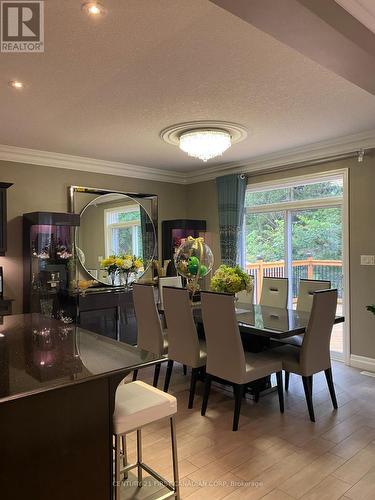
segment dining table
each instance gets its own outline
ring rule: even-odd
[[[166,358],[88,331],[73,324],[69,324],[37,314],[0,317],[0,500],[19,500],[28,498],[38,500],[113,500],[112,458],[112,417],[114,410],[116,389],[129,372],[166,361]]]

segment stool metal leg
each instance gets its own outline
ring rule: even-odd
[[[122,448],[123,466],[126,467],[127,465],[127,453],[126,436],[122,434],[121,439]],[[124,478],[125,480],[128,479],[128,474],[126,471],[124,474]]]
[[[120,450],[120,436],[116,435],[115,438],[115,489],[114,487],[115,493],[115,500],[120,500],[120,483],[121,485],[120,476],[120,459],[121,455]]]
[[[175,418],[174,416],[170,418],[171,432],[172,453],[173,463],[173,472],[174,480],[175,494],[175,498],[179,500],[180,499],[179,484],[178,461],[177,453],[176,430]]]
[[[140,465],[142,462],[142,438],[141,429],[137,429],[137,460],[138,468],[137,466],[138,472],[138,487],[142,487],[142,468]]]

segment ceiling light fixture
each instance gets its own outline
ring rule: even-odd
[[[183,151],[193,158],[197,158],[205,162],[213,158],[220,156],[229,148],[234,144],[239,142],[246,138],[247,132],[243,126],[229,122],[202,121],[198,122],[191,122],[174,125],[161,131],[160,136],[165,142],[177,146]]]
[[[180,149],[192,157],[197,158],[205,162],[211,159],[222,155],[231,145],[231,136],[229,132],[225,130],[215,129],[196,129],[181,133],[179,144]]]
[[[82,10],[88,15],[92,17],[98,17],[102,16],[106,14],[106,9],[99,2],[95,1],[91,1],[89,2],[85,2],[82,6]]]
[[[21,90],[24,86],[24,84],[22,82],[15,80],[14,81],[10,81],[9,84],[12,87],[19,90],[20,88]]]

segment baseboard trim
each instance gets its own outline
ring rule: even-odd
[[[350,359],[350,366],[364,370],[369,371],[375,372],[375,359],[367,357],[351,354]]]

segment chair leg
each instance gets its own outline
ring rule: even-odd
[[[325,370],[325,374],[329,390],[332,402],[334,409],[337,409],[338,407],[335,391],[334,386],[332,374],[332,370],[331,368],[327,368],[329,369]]]
[[[285,372],[285,391],[288,391],[289,389],[289,385],[290,373],[286,371]]]
[[[206,374],[205,385],[204,389],[204,393],[201,410],[201,415],[204,416],[206,412],[210,391],[212,378],[210,374]]]
[[[142,462],[142,436],[141,429],[137,429],[137,460],[138,468],[137,466],[138,478],[138,487],[142,487],[142,469],[139,464]]]
[[[173,365],[173,360],[168,360],[167,369],[165,379],[164,388],[164,392],[168,392],[170,382],[172,373]]]
[[[133,372],[133,376],[132,380],[133,382],[137,380],[138,374],[138,370],[134,370]]]
[[[303,376],[302,378],[304,387],[305,395],[309,413],[310,419],[313,422],[315,422],[315,418],[314,413],[312,395],[312,387],[313,377],[311,376],[305,377],[307,376]]]
[[[186,377],[187,373],[187,365],[184,364],[183,367],[183,373]]]
[[[115,436],[115,479],[114,484],[115,496],[115,500],[120,500],[120,487],[121,483],[120,478],[120,460],[121,456],[120,449],[120,436],[116,435]]]
[[[242,400],[245,387],[245,385],[243,384],[233,384],[234,393],[235,399],[235,406],[234,411],[233,426],[232,430],[234,431],[238,431],[238,426],[240,414]]]
[[[161,363],[159,363],[155,365],[154,373],[153,386],[153,387],[157,387],[160,373],[161,365]]]
[[[196,384],[200,369],[198,368],[192,368],[191,379],[190,388],[190,392],[188,406],[189,409],[193,408],[194,397],[195,395]]]
[[[258,403],[260,398],[260,391],[258,390],[254,392],[254,402]]]
[[[170,418],[171,434],[172,451],[173,469],[174,484],[175,492],[175,498],[179,500],[180,499],[179,482],[178,461],[177,452],[176,429],[175,418],[174,416]]]
[[[280,412],[283,413],[284,413],[284,401],[283,386],[283,382],[282,371],[280,371],[276,373],[277,383],[278,393]]]
[[[123,466],[126,467],[127,465],[127,453],[126,436],[122,434],[121,439],[122,448]],[[128,479],[128,474],[126,471],[124,474],[124,478],[125,480]]]

